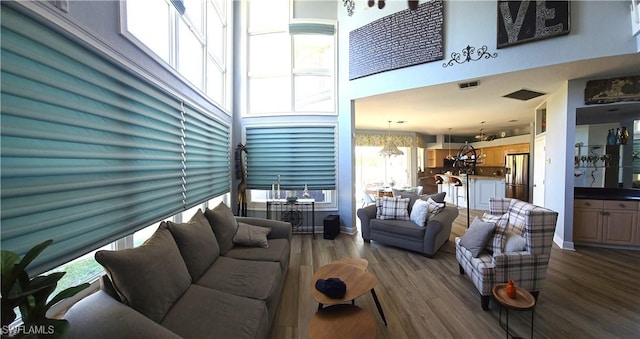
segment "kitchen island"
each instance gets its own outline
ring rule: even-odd
[[[469,184],[469,208],[475,210],[484,210],[488,211],[490,208],[489,202],[490,198],[495,197],[505,198],[505,178],[501,176],[470,175],[468,180]],[[445,202],[454,204],[461,208],[467,208],[466,190],[467,180],[466,175],[455,175],[439,174],[442,178],[443,183],[438,185],[438,192],[446,192]]]

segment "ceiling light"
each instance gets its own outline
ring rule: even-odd
[[[390,134],[390,128],[391,122],[389,119],[388,124],[389,124],[387,141],[385,145],[382,150],[380,150],[379,154],[384,157],[389,157],[393,156],[404,155],[404,153],[400,150],[397,147],[393,141]]]

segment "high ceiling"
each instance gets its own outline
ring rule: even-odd
[[[499,134],[504,131],[509,135],[514,134],[513,130],[527,128],[534,120],[535,109],[546,100],[549,94],[557,90],[567,80],[585,78],[604,79],[620,75],[640,75],[640,54],[627,55],[583,61],[497,75],[485,78],[466,80],[480,82],[477,87],[466,89],[459,89],[458,83],[450,83],[390,93],[357,99],[355,103],[355,129],[380,130],[387,130],[389,120],[393,121],[391,130],[417,132],[430,135],[447,135],[450,127],[453,136],[464,135],[472,136],[479,134],[482,120],[484,125],[485,134]],[[502,97],[505,95],[523,88],[546,94],[526,101]],[[605,114],[613,105],[606,105],[598,107],[589,107],[589,114]],[[614,105],[622,107],[632,107],[627,105]],[[398,125],[396,121],[407,121]]]

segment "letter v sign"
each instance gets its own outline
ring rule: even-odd
[[[522,27],[525,17],[530,2],[529,0],[525,0],[520,2],[515,23],[512,17],[511,13],[509,9],[509,2],[507,1],[500,3],[500,9],[502,16],[509,43],[513,43],[518,41],[518,36]]]

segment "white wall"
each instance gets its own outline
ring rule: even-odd
[[[362,9],[367,5],[361,1],[356,3],[355,13],[351,17],[347,16],[345,8],[338,8],[340,27],[340,62],[343,66],[340,75],[342,90],[347,92],[350,99],[414,88],[478,78],[498,74],[587,59],[632,53],[636,53],[636,38],[630,35],[629,1],[571,1],[571,34],[496,50],[497,24],[497,1],[446,1],[444,8],[445,19],[444,36],[444,53],[445,59],[392,71],[385,72],[350,81],[348,79],[348,36],[350,31],[374,20],[407,8],[406,1],[388,1],[383,11],[376,8]],[[498,52],[498,57],[458,66],[443,68],[442,64],[450,58],[451,53],[460,51],[468,45],[476,47],[487,45],[489,52]]]
[[[497,2],[492,1],[445,1],[444,51],[445,59],[438,61],[381,73],[349,81],[349,32],[370,22],[406,8],[406,1],[387,1],[385,9],[367,8],[365,1],[356,1],[356,8],[353,16],[348,16],[345,9],[338,5],[339,35],[339,108],[341,135],[347,136],[346,128],[352,127],[354,112],[352,100],[373,95],[432,85],[479,78],[504,73],[581,60],[634,53],[638,51],[638,37],[630,34],[629,0],[603,1],[571,1],[571,33],[567,35],[496,50],[497,22]],[[584,105],[584,87],[586,80],[569,80],[549,96],[547,104],[546,179],[545,207],[560,212],[554,241],[562,248],[573,249],[573,162],[575,138],[575,109]],[[498,57],[456,67],[443,68],[442,64],[449,59],[452,52],[459,52],[468,45],[476,47],[487,45],[489,52],[498,52]],[[350,145],[340,144],[341,169],[345,170],[345,163],[355,164],[353,156],[347,156],[346,152],[354,153],[353,141]],[[354,194],[341,191],[353,187],[353,172],[350,179],[342,172],[339,184],[341,188],[340,199]],[[340,207],[340,215],[354,214]],[[344,208],[353,208],[352,202]]]

